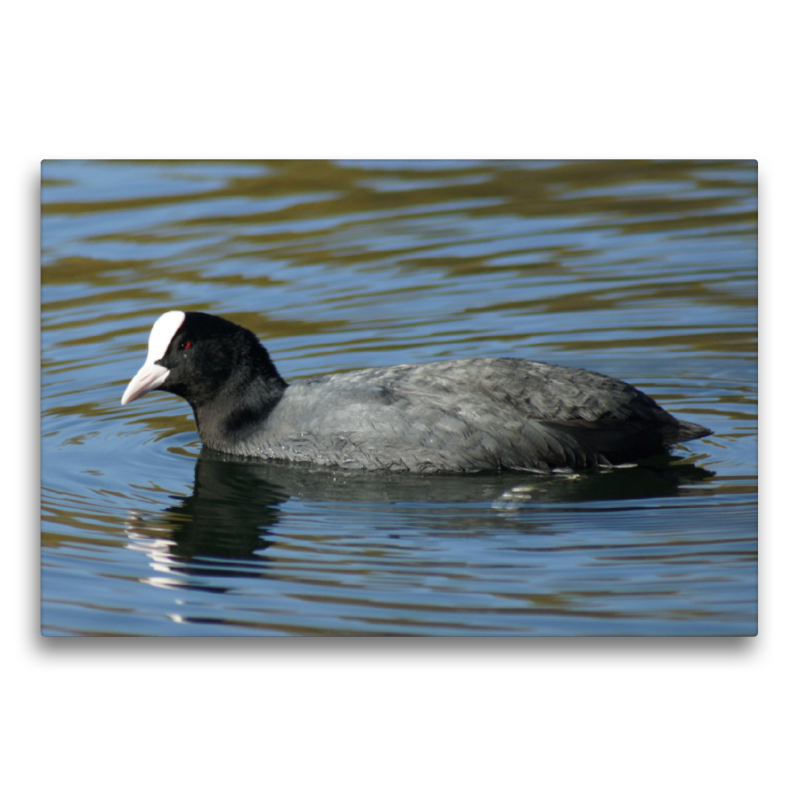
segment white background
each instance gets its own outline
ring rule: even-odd
[[[671,2],[472,3],[468,2],[112,3],[79,2],[11,4],[2,14],[2,236],[4,501],[10,509],[4,531],[1,783],[6,797],[310,797],[773,798],[790,796],[797,786],[798,646],[797,396],[798,82],[797,12],[785,3]],[[49,640],[39,636],[39,161],[70,157],[105,158],[312,157],[757,158],[760,178],[761,461],[759,636],[751,639],[643,640]]]

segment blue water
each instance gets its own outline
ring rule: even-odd
[[[754,635],[757,630],[757,174],[753,162],[455,162],[44,162],[42,174],[42,632],[48,635],[394,635]],[[144,359],[148,331],[159,314],[172,308],[220,313],[258,332],[286,380],[353,368],[476,356],[520,356],[602,371],[637,385],[676,415],[712,428],[714,436],[678,447],[669,459],[607,474],[543,477],[516,474],[430,477],[347,474],[224,459],[201,448],[187,403],[156,392],[122,409],[118,398]]]

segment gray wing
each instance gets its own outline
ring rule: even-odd
[[[347,373],[291,384],[262,435],[250,443],[251,454],[296,461],[369,469],[408,470],[416,472],[467,471],[507,468],[527,469],[578,468],[624,461],[637,456],[631,450],[658,449],[666,445],[663,430],[675,429],[681,424],[635,387],[599,374],[514,358],[458,360],[425,365],[405,365]]]

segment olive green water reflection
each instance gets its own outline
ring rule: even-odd
[[[754,162],[44,162],[42,194],[42,615],[44,632],[171,635],[345,633],[669,634],[753,634],[756,629],[757,182]],[[673,461],[606,475],[540,479],[512,475],[410,480],[312,473],[201,457],[189,406],[159,393],[124,409],[118,405],[123,388],[142,361],[152,320],[171,307],[219,313],[258,332],[287,380],[331,371],[452,357],[515,355],[598,370],[635,383],[676,414],[714,429],[714,436],[675,451]]]

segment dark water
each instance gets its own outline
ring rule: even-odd
[[[757,174],[754,162],[459,162],[135,162],[44,162],[42,180],[42,631],[54,634],[211,635],[322,634],[742,635],[757,631]],[[187,403],[157,392],[122,409],[121,392],[143,361],[149,329],[157,316],[172,308],[220,313],[258,332],[287,380],[360,367],[474,356],[521,356],[597,370],[633,382],[675,414],[715,430],[714,436],[676,448],[671,458],[606,474],[542,477],[516,474],[430,477],[338,474],[227,459],[201,449]]]

